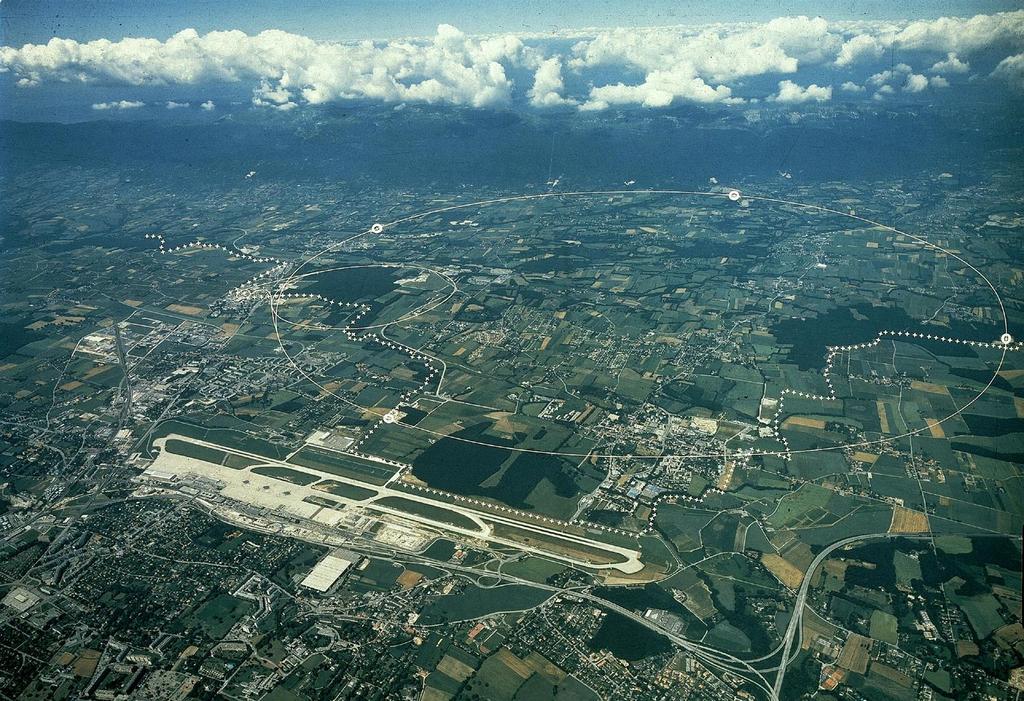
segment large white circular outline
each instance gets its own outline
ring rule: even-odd
[[[683,195],[715,198],[730,201],[729,192],[706,192],[682,190],[644,189],[553,192],[495,198],[447,206],[405,216],[385,224],[376,223],[370,228],[329,246],[301,262],[279,285],[286,284],[296,278],[304,266],[352,241],[372,233],[378,233],[404,223],[451,211],[511,202],[576,197],[595,197],[617,195]],[[1003,300],[990,280],[979,269],[959,255],[921,237],[859,215],[819,205],[765,196],[743,195],[745,201],[785,205],[849,218],[882,230],[905,236],[922,246],[942,253],[958,261],[978,275],[995,297],[1001,314],[1004,334],[1010,333]],[[993,375],[979,393],[951,414],[923,427],[894,436],[833,446],[792,450],[764,451],[749,451],[738,454],[744,458],[826,452],[888,444],[907,437],[918,435],[959,415],[979,400],[991,388],[1004,364],[1009,345],[1000,343],[1001,353]],[[626,458],[657,460],[668,458],[692,459],[721,458],[725,452],[646,455],[561,452],[498,445],[455,436],[395,420],[396,425],[438,437],[518,453],[530,453],[566,457],[603,459]],[[279,316],[275,304],[275,296],[271,291],[269,303],[276,339],[282,352],[296,371],[305,379],[324,392],[365,413],[381,413],[380,409],[359,405],[320,384],[299,366],[284,347],[278,325]],[[378,263],[367,266],[400,266],[396,263]],[[385,327],[400,321],[396,320],[376,327]],[[441,361],[417,349],[419,354]]]

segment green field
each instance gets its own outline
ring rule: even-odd
[[[377,491],[333,480],[324,480],[316,485],[316,489],[321,489],[327,492],[350,499],[355,500],[362,501],[377,495]]]
[[[835,516],[826,507],[834,493],[828,490],[813,484],[804,484],[798,491],[788,494],[779,501],[777,509],[769,518],[769,522],[774,528],[781,529],[817,525],[835,520]]]
[[[597,548],[591,546],[502,523],[493,523],[494,535],[528,545],[541,548],[570,557],[581,559],[594,564],[605,564],[622,562],[625,558],[617,553]]]
[[[897,581],[901,585],[910,587],[913,580],[922,580],[922,573],[920,560],[905,553],[897,550],[894,554],[894,565]]]
[[[535,607],[550,598],[551,592],[525,585],[512,584],[491,588],[481,588],[471,585],[461,592],[441,597],[430,603],[423,611],[421,622],[428,624],[472,619],[503,611],[518,611]]]
[[[243,469],[255,465],[262,464],[260,460],[239,455],[232,453],[228,453],[227,456],[222,464],[226,467],[233,469]]]
[[[956,593],[956,589],[962,585],[947,583],[944,589],[951,600],[964,611],[970,624],[979,640],[983,640],[1005,623],[999,612],[1000,603],[992,594],[987,593],[970,596],[963,596]],[[958,582],[955,578],[952,582]]]
[[[295,484],[305,486],[312,484],[320,479],[318,476],[280,466],[270,465],[251,468],[252,473],[270,477]]]
[[[380,464],[341,454],[323,450],[310,446],[304,446],[296,454],[289,458],[288,462],[301,466],[315,469],[325,472],[378,485],[384,485],[394,474],[397,468],[390,468]]]
[[[735,652],[745,652],[750,650],[750,640],[744,632],[735,626],[726,621],[722,621],[711,629],[708,633],[705,639],[712,644],[723,649]]]
[[[472,519],[450,510],[396,496],[386,496],[372,502],[377,505],[420,516],[439,522],[470,530],[479,530],[479,526]]]
[[[252,435],[245,431],[222,426],[226,423],[250,427],[255,431],[259,427],[228,417],[219,417],[209,419],[209,427],[201,427],[186,421],[172,420],[161,423],[149,437],[150,446],[153,440],[173,434],[205,441],[225,447],[282,461],[291,451],[288,447],[275,444]]]
[[[540,583],[544,583],[551,577],[566,570],[566,565],[540,557],[526,556],[519,559],[503,564],[501,571],[506,574]]]
[[[659,506],[656,520],[656,524],[659,530],[664,533],[678,550],[685,551],[695,550],[701,546],[700,531],[717,516],[715,512],[690,508],[680,505],[666,503]]]
[[[895,616],[889,613],[879,610],[874,610],[871,615],[869,628],[871,637],[894,645],[898,644],[898,622]]]
[[[218,640],[224,637],[239,620],[253,609],[253,603],[225,594],[221,594],[206,602],[193,616],[199,622],[211,639]]]
[[[171,453],[188,457],[218,465],[222,464],[229,455],[223,451],[196,444],[178,439],[167,439],[165,443],[164,449]]]

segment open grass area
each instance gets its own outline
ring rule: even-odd
[[[385,507],[399,511],[424,517],[437,522],[443,523],[470,530],[479,530],[479,525],[471,519],[456,512],[450,510],[398,496],[386,496],[374,501],[373,505]]]
[[[165,441],[164,449],[171,453],[188,457],[218,465],[222,464],[229,455],[223,451],[196,444],[178,439],[171,438]]]
[[[898,631],[897,633],[898,622],[895,616],[887,612],[879,610],[874,610],[871,615],[869,629],[871,638],[884,641],[894,645],[898,644]]]
[[[424,610],[420,622],[428,624],[472,619],[503,611],[518,611],[535,607],[550,598],[551,592],[525,585],[513,584],[490,588],[482,588],[471,585],[460,592],[440,597],[429,604]]]
[[[314,486],[314,489],[321,490],[339,496],[354,500],[362,501],[377,495],[379,493],[374,490],[333,480],[323,480]]]
[[[523,544],[540,548],[594,564],[609,564],[623,562],[624,558],[616,553],[603,550],[583,544],[501,523],[493,523],[494,536],[515,541]]]
[[[187,438],[193,438],[229,448],[278,460],[284,459],[291,450],[289,447],[276,444],[249,434],[242,427],[258,429],[258,427],[238,419],[229,420],[229,417],[217,417],[217,421],[210,421],[210,425],[203,427],[183,420],[171,420],[159,424],[149,438],[149,445],[155,439],[173,434],[177,434]],[[228,423],[239,428],[216,425],[219,423]]]
[[[377,485],[382,485],[389,480],[397,469],[373,462],[335,452],[325,450],[310,446],[304,446],[294,455],[289,458],[288,462],[301,466],[316,469],[324,472],[362,481]]]
[[[701,531],[715,517],[716,513],[708,510],[690,508],[680,505],[666,503],[659,506],[656,520],[656,524],[661,532],[669,539],[678,550],[685,551],[695,550],[701,546]]]
[[[813,484],[805,484],[797,491],[789,494],[779,501],[778,506],[774,513],[769,516],[769,523],[775,528],[780,529],[811,526],[832,521],[835,517],[826,507],[833,493],[828,490]]]
[[[312,484],[317,481],[320,477],[303,472],[279,466],[269,465],[251,468],[252,473],[270,477],[295,484],[305,486]]]
[[[222,639],[238,621],[253,609],[253,605],[249,602],[226,594],[221,594],[205,603],[194,615],[194,618],[202,627],[212,640]]]
[[[568,569],[565,564],[539,557],[531,556],[526,556],[505,564],[500,568],[503,573],[544,584],[549,578]]]

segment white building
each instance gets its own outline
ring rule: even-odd
[[[361,560],[361,556],[350,551],[338,549],[327,555],[314,566],[302,581],[301,585],[307,588],[324,593],[330,590],[334,585],[350,568]]]

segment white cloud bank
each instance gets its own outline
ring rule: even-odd
[[[961,60],[958,56],[956,52],[948,52],[945,60],[939,61],[933,64],[930,71],[934,73],[953,73],[958,74],[967,73],[970,69],[969,63]]]
[[[92,104],[92,109],[100,111],[115,110],[123,110],[136,109],[145,106],[145,102],[139,101],[122,100],[118,101],[114,101],[97,103]]]
[[[815,78],[828,71],[836,72],[836,84],[857,84],[892,51],[921,68],[919,73],[908,65],[876,74],[866,83],[877,88],[890,83],[910,93],[950,83],[948,77],[968,73],[973,54],[988,49],[1005,49],[1008,54],[993,75],[1019,87],[1019,55],[1024,49],[1024,15],[1023,11],[909,22],[830,22],[822,18],[784,17],[767,22],[639,29],[610,29],[558,35],[571,41],[571,49],[556,49],[542,38],[510,35],[470,37],[450,25],[441,25],[434,36],[426,39],[349,43],[320,41],[274,29],[251,35],[238,31],[215,31],[202,35],[188,28],[166,39],[136,38],[82,42],[57,37],[44,44],[0,48],[0,72],[10,73],[16,85],[29,89],[44,83],[76,82],[126,86],[234,83],[251,84],[253,105],[281,110],[354,98],[395,103],[420,102],[485,107],[508,105],[518,99],[539,108],[574,106],[594,111],[617,105],[662,107],[678,103],[740,103],[765,96],[748,93],[747,79],[766,75],[782,81],[772,100],[781,103],[820,102],[831,98],[831,87],[800,87],[799,71],[816,67]],[[584,88],[578,95],[566,91],[566,71]],[[943,77],[930,83],[921,73]]]
[[[832,86],[823,87],[813,84],[803,87],[789,80],[785,80],[778,84],[779,92],[770,98],[774,102],[789,104],[797,104],[809,102],[824,102],[832,99]]]
[[[592,88],[587,101],[580,108],[591,111],[603,110],[613,105],[640,105],[646,107],[668,107],[678,98],[684,101],[700,103],[729,102],[742,102],[742,99],[731,97],[731,89],[723,85],[711,87],[700,78],[690,75],[685,72],[655,71],[648,74],[644,83],[637,85],[628,85],[621,83]]]
[[[903,92],[916,93],[921,92],[927,88],[929,83],[928,79],[925,75],[911,73],[907,78],[903,88]]]
[[[538,107],[551,107],[577,104],[575,100],[568,99],[563,96],[564,90],[564,82],[562,76],[562,62],[560,57],[552,57],[541,62],[535,73],[533,86],[528,94],[531,104]]]
[[[836,66],[849,66],[869,60],[880,58],[885,51],[885,46],[879,37],[868,34],[862,34],[853,37],[843,44],[835,60]]]
[[[441,25],[431,41],[345,44],[315,41],[306,37],[272,29],[252,36],[239,31],[215,31],[201,36],[193,29],[182,30],[165,41],[131,38],[113,42],[103,39],[82,43],[57,37],[42,45],[27,45],[21,48],[0,47],[0,70],[14,72],[22,86],[29,87],[47,81],[115,83],[125,85],[183,85],[254,80],[259,82],[254,99],[279,106],[294,101],[316,104],[347,98],[364,98],[389,101],[443,102],[476,106],[498,105],[509,101],[512,85],[506,74],[506,67],[520,62],[525,54],[521,40],[512,36],[472,40],[450,25]]]
[[[1004,58],[993,71],[992,76],[1005,81],[1019,90],[1024,90],[1024,53],[1022,53]]]

